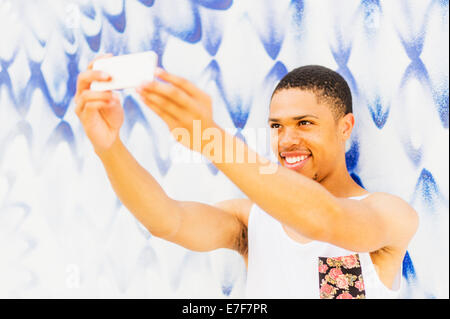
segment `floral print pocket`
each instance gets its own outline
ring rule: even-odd
[[[365,290],[361,266],[358,253],[353,255],[338,257],[319,257],[319,272],[320,294],[320,299],[360,299],[365,298]]]

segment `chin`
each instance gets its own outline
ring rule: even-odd
[[[282,165],[282,166],[291,170],[295,172],[304,176],[305,177],[313,180],[318,181],[318,173],[314,172],[311,172],[310,170],[303,168],[299,168],[295,169],[287,167],[284,165]]]

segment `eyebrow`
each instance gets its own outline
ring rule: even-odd
[[[305,118],[312,117],[318,119],[318,117],[314,115],[307,114],[308,115],[306,115],[297,116],[292,118],[290,119],[297,121],[295,120],[300,120]],[[275,118],[269,118],[268,122],[279,122],[280,120],[281,119]]]

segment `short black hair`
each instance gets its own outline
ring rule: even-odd
[[[329,104],[336,118],[337,119],[349,113],[352,113],[352,98],[351,91],[345,79],[338,73],[326,67],[318,65],[306,65],[295,69],[286,74],[280,81],[273,92],[272,97],[279,91],[284,89],[299,88],[297,89],[312,91],[316,96],[320,104],[323,101]]]

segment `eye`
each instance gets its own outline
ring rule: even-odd
[[[279,124],[275,123],[274,123],[269,126],[272,128],[278,128],[281,126]]]
[[[300,126],[307,125],[311,125],[312,123],[312,122],[305,120],[303,120],[298,123]]]

